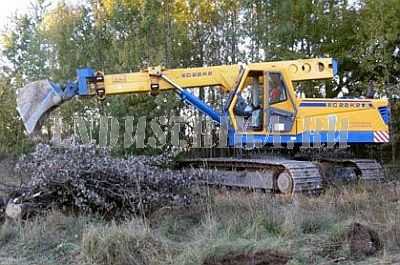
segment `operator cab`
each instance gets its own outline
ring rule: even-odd
[[[294,101],[292,100],[283,76],[279,71],[275,72],[255,71],[249,71],[243,83],[243,89],[239,90],[237,96],[237,100],[233,109],[239,133],[267,134],[277,134],[291,131],[294,123],[295,113],[295,108]]]
[[[264,100],[263,77],[263,72],[252,72],[247,76],[245,84],[245,88],[239,93],[238,97],[234,111],[240,128],[244,131],[263,131],[263,118]]]

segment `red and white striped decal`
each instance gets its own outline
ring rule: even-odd
[[[379,143],[388,143],[390,139],[389,133],[386,131],[374,131],[374,142]]]

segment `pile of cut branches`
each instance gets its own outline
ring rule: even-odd
[[[165,157],[159,156],[155,157],[135,156],[127,159],[113,158],[107,150],[98,149],[93,146],[75,146],[55,149],[47,145],[39,144],[34,152],[24,157],[18,162],[16,170],[19,174],[30,176],[30,181],[11,193],[7,209],[14,216],[26,215],[55,208],[65,210],[77,211],[81,213],[96,213],[106,217],[119,218],[133,214],[138,215],[149,214],[162,207],[175,205],[182,206],[190,204],[200,195],[195,184],[195,175],[159,167],[154,164],[164,163]]]

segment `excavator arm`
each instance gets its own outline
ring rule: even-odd
[[[205,67],[181,69],[165,70],[160,67],[150,67],[147,71],[135,73],[122,74],[104,75],[104,81],[105,93],[108,95],[130,93],[147,93],[152,92],[156,93],[162,91],[175,90],[176,86],[169,81],[172,81],[182,87],[187,88],[213,86],[219,86],[225,91],[229,91],[232,87],[236,80],[240,70],[239,65],[224,65],[226,66]]]
[[[193,105],[216,122],[220,122],[221,118],[219,114],[206,104],[184,88],[215,86],[220,87],[223,91],[228,92],[234,85],[241,68],[237,64],[230,66],[222,66],[165,70],[160,67],[153,67],[149,68],[145,71],[133,73],[104,75],[102,72],[97,72],[91,68],[83,68],[77,70],[77,80],[72,82],[70,80],[64,87],[49,80],[41,80],[30,83],[24,87],[17,90],[17,109],[23,121],[28,134],[33,134],[40,126],[40,121],[44,119],[50,111],[64,102],[76,96],[83,97],[89,97],[96,96],[102,99],[107,96],[133,93],[137,94],[142,93],[148,93],[155,95],[160,92],[173,90],[179,95],[183,102]]]
[[[198,87],[218,87],[226,92],[232,92],[228,102],[237,102],[237,89],[250,85],[245,77],[251,71],[285,71],[288,81],[293,81],[332,78],[337,70],[337,62],[331,58],[324,58],[320,59],[311,59],[273,62],[251,64],[244,68],[239,65],[228,65],[192,68],[170,69],[163,69],[159,67],[151,67],[144,71],[133,73],[116,74],[106,75],[91,68],[77,69],[77,81],[69,81],[64,87],[49,80],[36,81],[17,90],[17,109],[29,134],[33,134],[36,129],[40,128],[40,121],[44,119],[49,112],[59,105],[75,96],[84,97],[96,96],[102,99],[107,96],[134,93],[148,93],[153,95],[165,91],[174,91],[181,97],[182,101],[192,105],[207,115],[218,124],[224,115],[217,112],[186,89]]]

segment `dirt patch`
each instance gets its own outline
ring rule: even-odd
[[[290,258],[288,254],[274,250],[262,250],[251,253],[244,253],[230,252],[221,257],[209,257],[204,261],[203,265],[283,265],[287,264]]]
[[[353,223],[347,234],[350,246],[350,250],[351,254],[354,258],[359,258],[365,256],[371,256],[375,254],[380,250],[383,249],[383,244],[377,232],[368,227],[363,225],[359,223]]]

